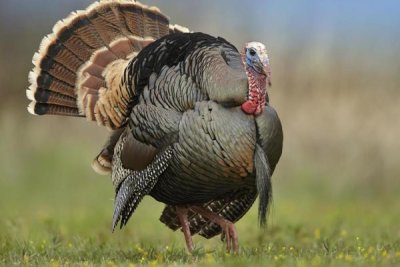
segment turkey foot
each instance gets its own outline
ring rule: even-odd
[[[203,207],[197,206],[192,206],[191,209],[192,210],[213,222],[217,224],[222,228],[223,234],[223,240],[225,237],[225,239],[227,246],[227,250],[228,252],[233,251],[234,253],[238,253],[239,249],[238,240],[238,236],[237,232],[233,223],[217,214]]]
[[[184,234],[185,239],[187,248],[190,253],[192,252],[194,247],[189,226],[188,215],[187,217],[188,212],[188,208],[182,207],[176,207],[176,212],[182,227],[182,230]]]

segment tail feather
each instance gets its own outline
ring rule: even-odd
[[[158,8],[146,6],[132,0],[102,0],[91,5],[85,10],[73,12],[66,18],[56,23],[51,34],[47,35],[41,42],[39,51],[33,57],[34,68],[29,75],[30,86],[27,92],[27,96],[32,102],[29,106],[28,111],[37,115],[52,114],[57,115],[80,116],[110,128],[119,128],[124,122],[128,110],[127,99],[120,99],[127,96],[127,88],[119,84],[124,69],[130,60],[144,47],[155,40],[173,31],[172,29],[186,29],[177,25],[171,26],[167,17],[160,12]]]
[[[36,66],[37,68],[41,69],[42,72],[46,72],[47,73],[51,76],[69,85],[73,86],[75,85],[76,75],[73,71],[70,70],[62,64],[61,64],[46,56],[41,59],[40,62],[35,62],[35,64],[41,64]]]
[[[95,49],[87,44],[80,38],[78,34],[73,32],[74,28],[71,24],[66,24],[69,23],[66,19],[58,22],[53,28],[53,32],[57,33],[57,37],[53,34],[48,35],[48,38],[51,42],[51,46],[60,47],[59,51],[55,50],[57,53],[65,49],[69,51],[77,57],[81,62],[85,62],[89,59],[91,55],[95,50]],[[50,38],[56,38],[55,40]],[[69,15],[73,16],[74,14]]]
[[[28,106],[28,110],[31,114],[38,115],[42,115],[46,114],[53,115],[73,116],[77,117],[81,116],[77,108],[73,108],[64,106],[54,105],[55,104],[39,103],[34,101]]]
[[[40,88],[38,88],[32,96],[33,92],[31,90],[27,91],[27,98],[32,100],[36,99],[37,102],[51,104],[68,107],[74,108],[78,108],[76,106],[76,99],[73,97],[62,94],[52,91]]]

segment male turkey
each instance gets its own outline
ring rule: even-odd
[[[52,33],[45,37],[33,59],[34,67],[29,76],[30,85],[26,95],[32,101],[28,108],[30,113],[38,115],[58,115],[84,117],[112,130],[111,137],[93,163],[94,169],[100,173],[111,173],[116,195],[112,229],[120,222],[120,227],[125,225],[144,196],[149,195],[167,205],[161,216],[160,220],[173,230],[182,229],[189,252],[193,249],[191,236],[197,233],[207,238],[223,233],[228,250],[238,251],[238,238],[233,224],[245,214],[259,195],[259,219],[261,224],[265,223],[268,204],[271,197],[271,176],[281,155],[283,135],[280,121],[274,109],[270,106],[266,90],[270,84],[270,72],[268,56],[264,45],[257,42],[247,43],[241,54],[234,46],[222,38],[216,38],[200,32],[191,33],[184,27],[170,24],[168,19],[157,8],[126,0],[96,2],[83,11],[77,11],[55,25]]]

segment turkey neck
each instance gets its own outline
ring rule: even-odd
[[[246,71],[248,78],[249,89],[248,94],[248,100],[241,105],[242,110],[247,114],[259,115],[263,112],[265,108],[265,104],[268,103],[268,97],[266,89],[266,82],[267,77],[266,76],[255,71],[252,67],[246,66]]]

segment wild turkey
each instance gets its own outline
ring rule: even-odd
[[[233,224],[245,214],[259,195],[259,221],[264,225],[271,196],[271,176],[281,155],[283,138],[281,123],[274,109],[270,106],[266,89],[270,84],[270,70],[268,56],[264,45],[257,42],[248,42],[241,53],[231,44],[220,37],[216,38],[200,32],[191,33],[184,27],[170,24],[168,19],[155,7],[148,7],[137,2],[125,0],[96,2],[85,10],[75,12],[55,25],[52,33],[45,37],[33,59],[34,68],[29,75],[30,86],[26,96],[32,101],[28,108],[30,113],[38,115],[58,115],[84,117],[112,130],[110,139],[93,162],[94,169],[100,173],[111,173],[116,195],[112,229],[120,222],[120,228],[125,225],[144,196],[149,195],[166,205],[160,220],[173,230],[182,228],[188,250],[192,252],[193,246],[191,236],[195,234],[210,238],[221,233],[226,240],[228,250],[238,251],[237,234]]]

